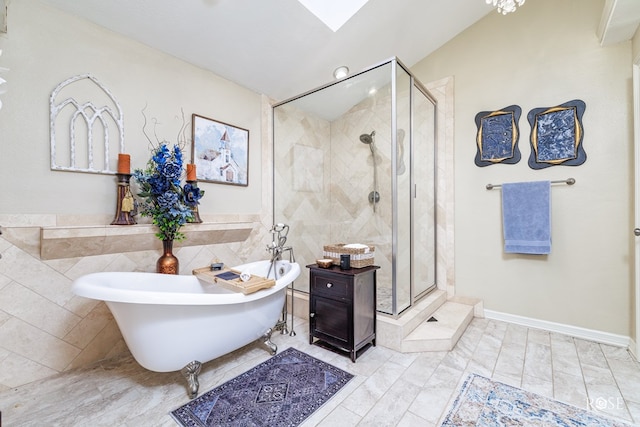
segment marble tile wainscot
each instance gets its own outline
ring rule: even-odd
[[[153,249],[161,249],[161,242],[155,235],[158,228],[150,224],[138,224],[125,226],[117,225],[89,226],[41,227],[40,240],[40,255],[42,260],[47,260],[148,250]],[[254,227],[259,224],[252,222],[239,222],[237,223],[211,223],[189,224],[184,225],[181,230],[185,235],[186,239],[175,243],[175,247],[205,245],[217,243],[228,243],[244,241],[249,237]]]

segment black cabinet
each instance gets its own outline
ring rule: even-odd
[[[352,361],[355,362],[358,351],[370,344],[375,346],[376,322],[376,271],[379,266],[368,266],[363,268],[343,270],[336,266],[325,269],[314,264],[306,266],[310,269],[310,316],[309,339],[311,344],[324,345],[328,344],[332,347],[349,353]]]

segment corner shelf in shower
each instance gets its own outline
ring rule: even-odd
[[[40,259],[47,260],[140,251],[162,249],[162,243],[155,235],[158,228],[150,224],[122,225],[41,227],[40,238]],[[174,247],[183,247],[223,243],[242,242],[248,238],[256,223],[252,222],[226,222],[222,223],[210,223],[186,224],[180,229],[185,235],[185,239],[174,243]]]

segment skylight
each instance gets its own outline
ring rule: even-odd
[[[333,31],[335,32],[357,13],[357,11],[369,0],[297,0],[319,19]]]

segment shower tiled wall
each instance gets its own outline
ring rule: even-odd
[[[379,185],[381,200],[374,213],[368,198],[369,192],[373,190],[373,162],[370,148],[359,141],[359,135],[376,130],[376,147],[390,147],[390,101],[379,98],[368,98],[335,120],[330,121],[309,115],[293,106],[286,104],[277,108],[275,114],[275,156],[278,160],[276,174],[275,203],[276,207],[275,220],[291,224],[291,243],[295,249],[296,257],[301,264],[310,264],[323,256],[323,245],[338,243],[363,243],[376,246],[375,263],[382,266],[378,279],[380,283],[391,282],[387,274],[390,270],[391,220],[391,185]],[[390,160],[386,149],[376,149],[379,177],[390,176]],[[296,288],[308,292],[308,276],[296,281]]]
[[[277,210],[274,215],[274,221],[284,222],[290,225],[289,244],[294,248],[296,260],[303,268],[300,278],[294,283],[297,289],[308,291],[308,275],[304,267],[322,256],[322,245],[327,243],[325,239],[327,231],[325,218],[331,216],[331,206],[327,202],[330,191],[330,175],[331,159],[325,147],[331,136],[330,123],[324,120],[309,117],[297,109],[285,105],[277,108],[274,114],[275,132],[274,155],[279,166],[274,172],[275,176],[274,197]]]
[[[389,92],[380,91],[376,97],[369,97],[336,119],[331,121],[309,115],[289,104],[278,106],[275,115],[275,152],[278,168],[276,172],[275,219],[292,225],[292,244],[295,249],[297,260],[302,264],[310,264],[322,256],[322,245],[334,243],[362,243],[375,245],[375,263],[382,267],[378,272],[378,289],[391,288],[391,236],[392,212],[391,201],[392,189],[388,178],[391,174],[391,105]],[[438,180],[437,221],[437,286],[453,295],[453,172],[452,131],[453,127],[452,80],[446,79],[430,85],[429,89],[439,102],[439,113],[437,167]],[[375,214],[367,197],[373,186],[373,164],[370,148],[359,141],[359,135],[376,130],[376,149],[380,198]],[[399,268],[408,269],[409,252],[398,254]],[[297,288],[308,292],[308,277],[303,277],[295,283]],[[408,103],[398,103],[399,115],[407,114]],[[408,241],[409,236],[398,236],[399,241]],[[308,182],[304,187],[294,182]],[[409,179],[407,173],[398,179]],[[306,152],[304,157],[295,153]],[[432,279],[435,272],[429,270]],[[425,132],[418,127],[416,132]]]
[[[375,246],[375,264],[381,267],[377,272],[378,289],[391,286],[392,189],[390,181],[391,171],[390,149],[391,145],[391,104],[389,91],[379,90],[376,95],[367,98],[331,123],[331,190],[330,195],[332,216],[326,220],[331,223],[329,243],[361,243]],[[381,198],[374,208],[368,197],[374,189],[374,171],[373,154],[368,146],[359,141],[360,134],[369,134],[375,130],[375,149],[377,176],[377,189]]]

